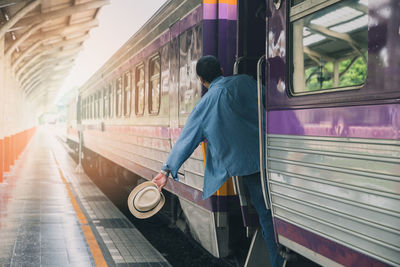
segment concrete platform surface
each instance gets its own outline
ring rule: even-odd
[[[51,134],[44,129],[39,129],[28,146],[16,162],[12,171],[5,176],[4,180],[0,185],[0,266],[170,266],[163,256],[156,250],[85,174],[77,174],[76,165],[64,148]]]

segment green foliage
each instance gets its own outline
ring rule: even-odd
[[[339,88],[343,87],[347,87],[360,85],[364,83],[366,78],[367,72],[367,64],[362,57],[358,57],[358,59],[349,67],[353,59],[347,59],[340,61],[338,67],[340,75],[339,84]],[[323,65],[311,67],[305,70],[306,87],[306,91],[311,91],[329,89],[333,89],[334,67],[333,62],[328,62]],[[367,58],[367,53],[365,53],[365,58]]]

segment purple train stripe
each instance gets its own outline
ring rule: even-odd
[[[237,20],[237,1],[235,0],[204,0],[203,5],[203,14],[204,14],[203,18],[206,20],[215,20],[219,19],[232,20]]]
[[[216,4],[213,4],[203,3],[203,19],[206,20],[216,20],[218,15],[218,8]]]
[[[380,105],[358,106],[313,109],[297,110],[276,110],[268,111],[268,134],[298,135],[313,136],[336,137],[366,138],[381,139],[389,139],[400,140],[400,104],[389,104],[387,105]]]
[[[236,21],[237,19],[237,7],[236,3],[234,4],[223,3],[219,3],[218,8],[218,17],[219,19],[234,20]]]
[[[360,267],[370,266],[379,267],[390,266],[368,256],[330,240],[308,231],[278,218],[274,218],[275,228],[278,234],[283,236],[313,251],[345,266]]]

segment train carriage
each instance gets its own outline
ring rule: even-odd
[[[77,110],[77,120],[71,119],[68,129],[68,136],[71,146],[82,140],[86,160],[103,175],[109,171],[111,163],[149,181],[156,175],[180,133],[190,112],[205,92],[196,76],[195,67],[197,60],[203,55],[214,55],[218,57],[226,75],[246,73],[257,79],[259,86],[259,102],[261,160],[266,170],[263,180],[265,200],[272,210],[277,242],[282,245],[322,265],[333,266],[400,266],[400,89],[400,32],[400,4],[395,0],[290,0],[252,0],[172,0],[165,3],[149,21],[118,50],[80,89],[78,101],[69,108]],[[254,222],[240,180],[236,178],[226,184],[211,198],[202,200],[204,161],[202,149],[200,145],[179,171],[179,182],[171,180],[166,188],[179,203],[192,236],[215,257],[225,257],[232,253],[234,241],[244,232],[243,227],[237,228],[237,215],[240,202],[245,227],[251,230]],[[78,129],[82,131],[82,138],[78,139]]]
[[[269,6],[271,13],[267,23],[267,48],[268,62],[266,112],[265,161],[268,175],[266,185],[269,189],[269,196],[265,199],[270,201],[278,242],[324,265],[369,266],[400,265],[400,195],[399,98],[400,50],[399,19],[400,3],[396,1],[377,1],[355,0],[333,1],[294,1],[270,1]]]
[[[235,49],[235,5],[227,2],[218,8],[216,1],[167,1],[152,18],[134,35],[80,88],[79,99],[80,117],[83,136],[84,154],[92,167],[97,168],[104,174],[110,169],[110,161],[146,179],[150,179],[158,173],[162,164],[179,135],[189,114],[202,95],[202,88],[195,71],[196,62],[204,54],[217,54],[220,49],[226,55],[222,65],[233,65]],[[172,181],[166,189],[179,197],[180,206],[185,213],[193,236],[211,253],[218,258],[228,255],[228,228],[224,220],[227,216],[227,199],[232,191],[231,187],[220,190],[216,196],[206,200],[202,199],[204,160],[202,150],[200,146],[179,171],[179,182]],[[68,130],[71,144],[75,144],[79,141],[77,129],[72,123]],[[225,37],[217,38],[218,30],[224,32]]]

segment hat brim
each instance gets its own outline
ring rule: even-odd
[[[159,202],[154,208],[149,211],[145,212],[142,212],[136,209],[133,204],[133,201],[138,192],[139,192],[144,188],[149,186],[153,186],[157,188],[157,186],[154,182],[150,181],[147,181],[140,184],[133,189],[130,194],[127,201],[128,201],[128,206],[130,211],[136,218],[143,219],[148,218],[152,216],[158,212],[163,206],[165,202],[165,198],[161,191],[160,196],[161,198]]]

